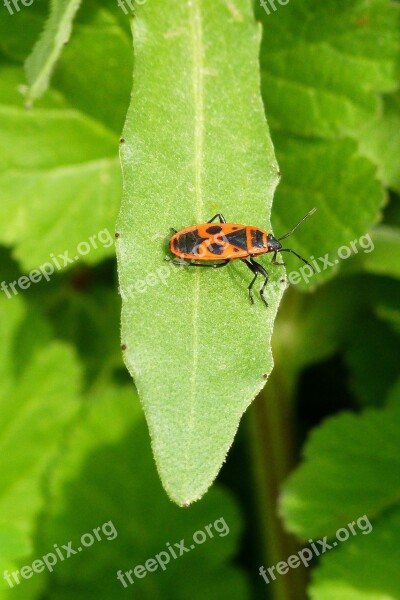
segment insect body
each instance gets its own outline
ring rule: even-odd
[[[278,252],[290,252],[294,254],[313,269],[308,262],[291,249],[282,248],[281,241],[291,235],[303,221],[316,211],[315,207],[288,233],[280,238],[276,238],[270,233],[256,227],[237,224],[227,223],[222,214],[218,214],[204,224],[189,226],[179,231],[175,231],[170,240],[169,246],[171,253],[178,257],[173,262],[180,265],[219,268],[225,266],[232,260],[241,259],[255,275],[248,287],[250,300],[254,303],[252,288],[259,274],[265,278],[259,293],[263,301],[268,307],[267,302],[264,297],[264,293],[268,280],[268,272],[253,258],[259,255],[272,252],[272,263],[278,265],[285,265],[276,261]],[[219,223],[212,223],[218,218]]]

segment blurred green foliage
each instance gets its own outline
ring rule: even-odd
[[[367,536],[359,532],[313,561],[311,569],[297,568],[312,576],[307,593],[314,600],[400,600],[398,568],[399,503],[400,311],[399,253],[400,209],[399,5],[390,1],[294,0],[267,13],[256,5],[256,19],[262,22],[261,85],[265,109],[282,175],[271,217],[274,232],[281,235],[314,205],[319,210],[293,238],[293,248],[306,257],[313,255],[322,272],[291,286],[285,293],[274,328],[273,345],[275,369],[258,404],[265,419],[255,431],[245,423],[216,485],[188,511],[171,504],[159,482],[139,401],[123,365],[119,344],[119,303],[113,246],[106,235],[95,249],[89,239],[102,230],[113,234],[122,192],[117,146],[131,97],[133,58],[129,19],[115,2],[86,0],[75,17],[68,46],[57,46],[50,87],[27,111],[24,65],[45,25],[49,7],[37,1],[11,14],[3,4],[0,10],[0,241],[1,281],[11,283],[66,251],[73,261],[27,289],[4,287],[0,297],[1,362],[0,395],[0,599],[67,600],[71,598],[269,598],[287,600],[306,598],[306,582],[287,585],[293,574],[281,575],[266,587],[257,570],[288,559],[279,542],[285,533],[270,526],[267,516],[280,514],[284,528],[295,535],[300,547],[316,537],[335,541],[335,531],[366,514],[373,527]],[[183,539],[190,544],[193,534],[222,517],[229,527],[229,534],[211,537],[192,551],[125,588],[117,578],[117,570],[128,571]],[[111,520],[118,534],[114,539],[103,539],[47,570],[10,587],[2,575],[32,563],[71,540],[76,548],[81,537]],[[265,464],[280,467],[280,499],[273,488],[269,504],[259,490],[271,484]],[[263,458],[251,479],[246,447],[257,447]],[[48,74],[45,43],[34,63],[33,76]],[[340,247],[350,247],[358,241],[356,256],[338,260]],[[225,2],[230,19],[240,18],[235,0]],[[375,246],[371,252],[358,243],[367,233]],[[91,243],[90,252],[74,257],[81,242]],[[284,456],[290,452],[290,464],[300,463],[289,477]],[[236,296],[243,293],[236,280],[226,284]],[[265,434],[271,423],[282,424],[267,440]],[[288,257],[288,276],[300,267]],[[239,87],[247,65],[235,73]],[[322,270],[325,255],[334,266]],[[181,2],[173,0],[167,10],[177,9]],[[202,9],[206,15],[211,3],[203,0]],[[243,314],[251,310],[243,298]]]

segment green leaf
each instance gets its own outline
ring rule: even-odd
[[[65,341],[75,345],[80,357],[86,368],[88,384],[95,384],[101,387],[118,368],[129,381],[129,376],[124,368],[120,348],[119,337],[120,301],[114,290],[102,285],[91,285],[85,294],[71,292],[68,280],[61,288],[56,290],[53,297],[48,298],[49,292],[44,302],[42,292],[37,296],[42,305],[49,300],[47,313],[57,336]]]
[[[381,517],[374,525],[371,533],[367,535],[359,534],[340,544],[340,548],[323,555],[321,563],[314,572],[313,581],[309,591],[311,600],[386,600],[397,600],[400,596],[400,584],[398,574],[398,566],[400,559],[400,548],[398,542],[400,534],[400,509],[398,508]]]
[[[272,128],[298,135],[328,137],[356,132],[377,115],[381,104],[378,92],[392,91],[398,87],[397,63],[399,54],[398,27],[398,11],[396,5],[385,0],[372,0],[366,4],[363,0],[355,0],[350,3],[346,0],[296,0],[269,15],[260,6],[259,14],[263,21],[265,31],[261,53],[262,75],[265,104]]]
[[[385,201],[385,196],[381,185],[376,177],[376,168],[370,161],[359,155],[357,145],[351,140],[314,141],[276,134],[274,138],[282,171],[282,180],[277,190],[273,216],[274,229],[280,236],[291,229],[301,216],[314,206],[318,206],[318,212],[296,232],[286,247],[291,247],[302,256],[312,261],[316,272],[312,273],[310,267],[301,264],[296,257],[285,256],[289,271],[296,271],[289,278],[290,282],[303,289],[309,289],[337,274],[339,266],[351,255],[357,252],[364,256],[363,244],[367,241],[364,237],[369,229],[376,221]]]
[[[38,324],[26,319],[27,309],[19,298],[8,299],[0,298],[1,345],[0,368],[0,428],[1,438],[0,467],[2,475],[0,489],[0,529],[1,547],[0,556],[1,570],[14,566],[16,559],[26,556],[32,548],[32,535],[36,518],[44,503],[42,484],[43,476],[59,449],[63,433],[70,423],[78,408],[77,395],[80,374],[74,356],[69,347],[56,342],[34,343],[33,338]],[[25,358],[23,368],[16,359],[22,348]],[[27,348],[22,347],[26,339]],[[23,339],[20,331],[23,326]]]
[[[383,322],[363,314],[361,318],[355,317],[351,324],[351,333],[348,338],[344,354],[345,359],[351,371],[351,377],[350,384],[361,403],[371,405],[382,405],[391,387],[397,379],[399,371],[400,338]],[[380,351],[366,353],[365,348],[376,348]]]
[[[149,425],[156,461],[163,484],[170,497],[180,505],[189,504],[203,495],[217,474],[235,435],[241,415],[265,383],[265,377],[272,369],[270,342],[274,318],[282,291],[282,268],[271,268],[267,310],[257,295],[255,305],[251,306],[246,289],[252,278],[244,263],[235,263],[221,270],[173,268],[164,261],[168,249],[165,242],[170,227],[181,228],[192,224],[205,222],[219,211],[231,222],[256,225],[269,229],[269,214],[278,171],[260,99],[257,62],[259,35],[248,0],[175,2],[165,12],[160,0],[152,0],[138,10],[134,25],[135,59],[133,96],[126,123],[121,154],[124,183],[124,197],[117,227],[120,236],[117,241],[121,295],[123,299],[122,322],[122,342],[126,344],[125,361],[136,382]]]
[[[79,570],[75,557],[57,564],[49,582],[50,596],[61,600],[76,599],[80,600],[126,598],[129,592],[117,578],[117,572],[131,569],[166,549],[167,541],[174,549],[174,544],[184,539],[189,549],[195,532],[222,517],[220,535],[212,528],[214,535],[181,556],[171,560],[164,571],[159,568],[140,579],[133,575],[134,585],[125,582],[135,597],[174,600],[199,599],[209,595],[214,598],[246,600],[248,596],[246,579],[239,569],[231,564],[241,530],[241,521],[236,505],[227,493],[216,487],[205,500],[187,511],[182,511],[167,499],[159,482],[151,453],[146,425],[140,409],[137,397],[130,387],[108,387],[94,397],[88,397],[88,411],[73,433],[50,481],[50,509],[45,516],[41,545],[36,550],[38,556],[50,549],[55,541],[73,540],[73,548],[78,547],[80,536],[111,521],[117,533],[108,540],[102,533],[103,540],[86,549],[79,556]]]
[[[360,415],[345,413],[327,420],[324,424],[313,431],[304,451],[304,462],[289,478],[285,484],[281,500],[281,511],[288,529],[303,538],[331,535],[339,528],[366,513],[371,520],[388,508],[397,504],[400,497],[400,480],[398,476],[400,465],[398,442],[400,434],[400,410],[368,410]]]
[[[345,360],[351,371],[350,385],[356,395],[358,400],[363,404],[374,406],[384,404],[385,400],[390,388],[397,379],[399,368],[400,338],[383,322],[362,313],[362,317],[354,316],[351,326],[351,333],[348,338],[344,354]],[[379,348],[379,352],[366,353],[364,348]]]
[[[25,63],[25,70],[29,85],[26,95],[26,102],[28,106],[31,106],[35,99],[39,98],[48,88],[52,72],[61,53],[64,45],[68,43],[71,33],[73,20],[82,0],[50,0],[50,14],[46,23],[45,28],[39,40]]]
[[[324,360],[342,348],[348,337],[354,319],[360,308],[360,287],[358,282],[347,281],[345,286],[342,278],[337,278],[316,289],[314,294],[297,294],[294,287],[287,291],[276,320],[274,329],[273,352],[276,360],[280,360],[287,376],[291,374],[297,375],[301,370],[314,363]]]
[[[9,18],[5,17],[0,19],[0,52],[6,57],[14,61],[22,63],[27,57],[36,41],[43,27],[43,23],[46,18],[48,2],[34,2],[27,10],[22,10],[16,15],[15,9],[12,14],[10,13]],[[25,82],[25,76],[21,73],[20,85]],[[13,5],[11,1],[10,6],[13,11]],[[5,7],[2,13],[4,14]]]
[[[367,272],[383,276],[387,276],[396,278],[400,278],[400,229],[396,227],[391,227],[386,225],[382,225],[373,230],[371,237],[374,244],[374,248],[373,252],[362,255],[362,267]]]
[[[388,407],[400,408],[400,376],[397,381],[394,386],[393,386],[389,395],[387,405],[388,403]]]
[[[345,0],[298,0],[283,6],[267,2],[258,7],[258,16],[263,20],[264,30],[261,55],[263,97],[282,174],[282,182],[277,191],[272,220],[276,231],[280,233],[290,228],[302,214],[315,205],[320,209],[313,219],[297,232],[292,244],[294,249],[306,258],[312,254],[318,259],[330,253],[330,260],[338,265],[342,262],[336,250],[358,239],[380,218],[379,212],[384,202],[384,195],[376,173],[378,147],[360,150],[359,146],[365,128],[379,117],[383,105],[379,93],[391,91],[398,87],[398,63],[399,53],[397,7],[384,0],[373,0],[367,4],[362,0],[349,3]],[[309,283],[300,282],[300,289],[310,288],[338,272],[338,267],[333,267],[321,274],[316,274]],[[288,261],[290,269],[302,272],[293,260]],[[342,136],[351,136],[356,140],[352,147]],[[365,154],[369,160],[363,161],[360,154]]]
[[[68,253],[68,259],[93,264],[114,253],[112,234],[121,188],[120,168],[116,154],[117,136],[101,123],[68,106],[39,108],[27,112],[14,100],[14,82],[19,70],[5,69],[7,76],[3,79],[0,72],[0,92],[5,92],[6,102],[0,105],[0,240],[7,245],[15,244],[14,256],[19,260],[25,270],[36,269],[45,262],[52,262],[55,271],[59,270],[54,257],[61,268],[71,265],[57,255]]]
[[[377,315],[382,319],[388,322],[388,323],[393,329],[397,334],[400,334],[400,309],[396,307],[388,306],[385,303],[377,307]]]
[[[399,337],[394,334],[399,332],[400,312],[398,308],[399,285],[395,279],[356,275],[358,276],[340,276],[315,290],[313,294],[297,294],[295,286],[287,291],[276,320],[274,329],[273,350],[275,360],[283,365],[285,376],[289,381],[292,376],[298,376],[303,368],[324,360],[336,354],[346,361],[350,371],[347,383],[356,395],[356,399],[363,405],[380,406],[384,404],[388,390],[397,376],[398,371]],[[375,350],[367,353],[366,348]],[[388,322],[390,329],[382,320]]]
[[[368,123],[360,130],[360,149],[361,153],[370,158],[374,163],[378,165],[378,173],[385,186],[400,192],[400,168],[398,158],[400,151],[400,93],[396,92],[395,94],[384,97],[384,109],[374,120]]]
[[[73,106],[105,124],[119,135],[122,130],[129,102],[132,74],[132,65],[131,36],[120,26],[116,16],[109,10],[97,8],[89,3],[83,6],[74,27],[74,36],[64,51],[52,81],[53,86],[62,92]],[[115,2],[116,10],[121,11]],[[105,93],[108,99],[105,103]]]

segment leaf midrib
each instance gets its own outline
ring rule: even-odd
[[[204,123],[204,97],[203,74],[203,43],[200,5],[202,0],[193,0],[188,4],[189,8],[190,32],[192,43],[192,85],[194,100],[194,168],[195,190],[195,215],[198,223],[203,222],[203,191],[202,187],[203,163]],[[185,462],[184,469],[184,479],[186,483],[190,471],[189,458],[190,439],[192,435],[194,426],[194,412],[196,397],[196,385],[198,366],[199,339],[198,334],[198,315],[200,299],[200,272],[196,272],[194,278],[194,286],[192,320],[193,342],[192,359],[190,404],[188,416],[187,441],[184,451]],[[184,483],[184,489],[188,489]]]

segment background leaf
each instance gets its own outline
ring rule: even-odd
[[[45,502],[41,486],[43,476],[59,450],[63,435],[76,414],[78,407],[77,397],[80,375],[76,359],[69,347],[48,340],[34,343],[36,323],[25,320],[27,308],[20,299],[14,298],[11,302],[1,297],[0,304],[2,335],[1,385],[0,396],[1,465],[2,477],[0,495],[0,529],[1,547],[0,558],[2,569],[15,566],[15,560],[28,554],[31,549],[31,537],[36,517]],[[25,362],[15,373],[16,362],[13,357],[20,352],[23,326],[23,338],[27,344],[25,348]],[[58,368],[63,364],[63,372]]]
[[[103,234],[105,244],[101,243],[97,235],[101,231],[112,227],[120,191],[120,179],[119,168],[115,152],[115,139],[108,130],[76,110],[40,109],[27,113],[23,108],[8,105],[0,107],[2,118],[2,144],[13,149],[0,169],[1,190],[0,195],[0,223],[2,227],[1,237],[4,244],[19,243],[15,255],[27,270],[37,267],[55,257],[63,269],[65,262],[58,256],[68,250],[68,258],[92,263],[113,252],[113,241],[111,235]],[[42,198],[46,198],[47,208],[43,211]],[[89,241],[95,235],[96,249]],[[92,208],[95,203],[97,209],[94,216]],[[89,246],[78,246],[82,242]]]
[[[390,327],[380,320],[362,313],[359,318],[355,317],[352,323],[351,334],[346,344],[345,359],[352,373],[350,383],[358,399],[364,404],[375,405],[382,404],[398,375],[398,358],[400,350],[400,341],[398,335],[391,331]],[[366,357],[364,350],[366,346],[376,345],[376,340],[379,340],[379,351]]]
[[[213,530],[214,535],[182,556],[171,560],[164,572],[160,568],[141,579],[134,577],[134,584],[127,587],[139,598],[202,598],[208,592],[212,597],[231,598],[245,600],[248,596],[246,579],[239,569],[227,565],[236,546],[241,527],[237,508],[227,493],[218,488],[210,494],[204,502],[187,511],[182,511],[166,499],[155,470],[150,448],[147,429],[137,399],[129,387],[110,387],[90,399],[90,408],[70,439],[66,451],[50,484],[53,499],[51,514],[47,515],[41,553],[50,548],[54,540],[73,539],[76,547],[82,534],[111,520],[118,534],[113,540],[104,539],[76,557],[57,565],[50,582],[50,595],[55,598],[125,598],[129,592],[116,577],[118,570],[128,571],[167,548],[167,540],[171,545],[184,539],[188,548],[195,532],[221,517],[225,520],[219,524],[222,536]],[[82,570],[76,571],[77,559]],[[189,576],[182,576],[182,568]],[[80,510],[75,510],[78,502]]]
[[[264,33],[261,50],[261,68],[263,97],[282,174],[282,182],[277,191],[272,218],[276,231],[287,231],[300,212],[307,212],[307,207],[318,206],[319,211],[307,226],[298,231],[292,247],[302,254],[323,257],[328,253],[335,266],[315,275],[309,280],[296,283],[299,289],[305,290],[338,273],[338,267],[342,262],[336,254],[339,248],[359,238],[380,219],[385,196],[378,179],[382,172],[382,159],[378,156],[379,138],[370,133],[369,151],[366,131],[371,123],[376,123],[383,111],[383,101],[379,93],[395,90],[399,83],[398,9],[386,0],[374,0],[367,5],[361,0],[349,3],[344,0],[332,0],[322,3],[317,0],[299,0],[274,11],[269,3],[257,7],[257,15],[263,21]],[[288,260],[289,270],[301,271],[294,258]],[[352,145],[347,138],[354,138]]]
[[[377,219],[380,210],[384,204],[385,196],[381,185],[377,179],[375,166],[359,154],[356,144],[351,140],[317,141],[303,140],[278,134],[274,138],[283,172],[282,181],[277,190],[274,214],[274,227],[279,234],[289,231],[300,215],[304,214],[313,206],[318,206],[318,212],[296,234],[295,240],[286,243],[288,247],[293,247],[300,255],[310,258],[316,270],[315,275],[295,257],[284,258],[288,265],[288,271],[295,271],[296,279],[290,280],[298,287],[309,290],[316,285],[334,276],[345,259],[356,251],[363,253],[359,239],[367,232]],[[321,259],[325,257],[329,260],[328,264]]]
[[[400,167],[397,158],[399,154],[400,146],[400,94],[397,90],[395,94],[384,96],[384,102],[383,109],[377,117],[368,123],[361,129],[360,142],[360,148],[361,152],[373,160],[379,167],[379,174],[381,179],[386,186],[399,192],[400,190]]]
[[[372,236],[372,240],[374,244],[374,251],[369,254],[362,255],[362,266],[366,272],[373,273],[384,276],[388,276],[400,278],[400,229],[386,225],[382,225],[373,232]]]
[[[75,15],[80,6],[81,0],[50,0],[50,14],[43,32],[32,53],[28,58],[25,65],[26,74],[30,85],[26,95],[26,102],[29,107],[35,99],[41,96],[48,87],[52,71],[61,53],[63,46],[68,43],[72,28],[72,23]]]
[[[399,546],[397,542],[400,531],[400,510],[396,509],[383,516],[373,527],[371,534],[354,537],[343,543],[340,548],[323,556],[321,565],[316,569],[310,589],[310,599],[315,600],[335,600],[339,598],[345,600],[378,600],[384,599],[396,600],[400,594],[400,586],[398,574],[396,567],[400,558],[399,553]]]
[[[337,528],[344,527],[353,520],[365,514],[372,520],[388,508],[397,504],[400,493],[398,475],[399,467],[399,457],[397,452],[400,423],[400,410],[393,409],[384,411],[370,410],[361,415],[343,414],[331,419],[314,431],[304,452],[305,463],[286,481],[282,497],[281,511],[287,527],[303,538],[332,535]]]
[[[24,110],[19,89],[24,80],[22,69],[5,62],[0,64],[0,112],[2,116],[0,130],[1,143],[0,176],[1,183],[0,238],[4,244],[15,244],[14,253],[25,271],[36,268],[58,254],[68,251],[70,257],[84,263],[94,264],[115,253],[111,240],[121,192],[121,177],[117,154],[118,140],[129,99],[132,64],[132,57],[128,34],[115,15],[122,11],[117,7],[101,8],[90,2],[79,12],[76,23],[77,33],[66,48],[57,66],[53,86],[31,111]],[[14,33],[22,37],[28,25],[25,16],[28,11],[34,24],[41,13],[36,2],[29,10],[18,14]],[[111,234],[103,233],[105,244],[97,242],[97,246],[84,255],[77,252],[79,242],[85,242],[106,228]],[[12,36],[6,35],[5,40],[11,45]],[[19,55],[15,53],[12,60],[21,61]],[[110,102],[103,102],[106,94]],[[101,78],[102,85],[95,84]]]
[[[74,36],[64,51],[53,77],[53,84],[56,89],[61,91],[68,101],[81,111],[104,124],[118,135],[121,133],[127,110],[132,83],[132,51],[131,34],[129,28],[124,28],[117,17],[116,11],[121,12],[118,7],[113,11],[108,7],[100,8],[89,0],[81,8],[74,26]],[[84,64],[84,69],[76,67]]]
[[[398,88],[398,54],[399,50],[398,29],[399,14],[396,5],[385,0],[373,0],[367,4],[362,0],[349,3],[344,0],[328,0],[322,3],[317,0],[298,0],[278,12],[269,15],[259,6],[259,13],[265,25],[264,44],[261,59],[266,108],[273,129],[301,136],[330,138],[338,134],[355,135],[371,119],[377,116],[382,104],[377,92],[387,92]]]

